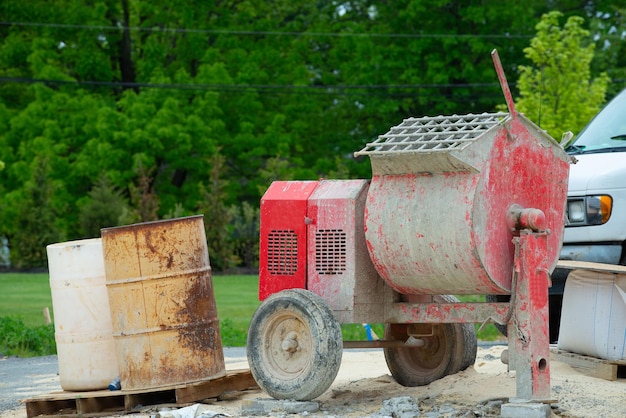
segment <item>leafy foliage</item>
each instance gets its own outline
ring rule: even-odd
[[[610,98],[619,93],[624,87],[624,79],[626,79],[626,45],[623,41],[623,34],[626,29],[626,9],[623,5],[616,2],[608,1],[603,1],[600,6],[598,12],[588,14],[587,19],[589,23],[589,30],[593,37],[596,46],[594,59],[591,65],[592,73],[596,74],[606,72],[612,81],[607,88],[607,93]]]
[[[247,338],[247,330],[242,330],[234,328],[233,322],[230,318],[226,318],[220,321],[220,334],[223,347],[245,347]]]
[[[254,264],[252,232],[240,224],[249,222],[263,192],[272,180],[334,178],[369,178],[370,164],[352,153],[407,116],[490,112],[503,101],[489,53],[497,47],[512,83],[519,78],[518,67],[530,64],[524,50],[540,17],[551,9],[567,11],[565,17],[585,16],[600,46],[596,63],[573,54],[574,43],[563,49],[572,71],[590,70],[587,80],[600,76],[605,67],[617,75],[624,69],[623,42],[617,42],[613,34],[623,30],[623,15],[616,1],[579,2],[575,0],[473,3],[456,0],[374,2],[366,0],[342,2],[301,0],[204,2],[125,0],[88,3],[82,0],[63,0],[59,2],[4,0],[0,6],[3,22],[0,28],[0,157],[6,168],[0,171],[0,236],[8,238],[14,266],[45,266],[42,246],[54,241],[92,236],[115,219],[122,224],[204,212],[212,259],[218,269]],[[547,108],[546,95],[559,95],[559,107],[565,112],[554,129],[573,129],[590,114],[596,99],[584,102],[584,112],[572,106],[582,95],[560,85],[543,92],[543,108]],[[594,39],[573,19],[571,28],[586,55]],[[601,84],[592,84],[586,92],[599,97]],[[537,51],[552,42],[549,38],[533,49]],[[569,87],[575,86],[580,79],[571,79]],[[43,186],[38,197],[34,187]]]
[[[29,357],[56,354],[56,345],[54,335],[54,324],[31,327],[27,327],[20,318],[8,316],[6,317],[0,317],[0,353],[4,355],[16,355],[22,357]]]
[[[228,239],[229,232],[228,227],[231,222],[232,216],[229,212],[225,204],[224,185],[220,178],[220,174],[224,164],[224,159],[221,155],[217,154],[212,159],[213,166],[210,173],[209,182],[207,186],[200,182],[199,188],[204,197],[199,210],[205,214],[204,221],[208,247],[211,255],[211,265],[220,270],[225,270],[234,265],[233,252]]]
[[[118,225],[122,216],[127,210],[127,203],[120,190],[112,186],[107,178],[103,176],[97,182],[88,194],[88,198],[83,205],[80,206],[79,215],[80,228],[84,237],[100,237],[100,228],[107,227],[112,227]]]
[[[606,73],[601,73],[595,80],[590,80],[591,73],[590,67],[594,54],[594,44],[590,42],[589,31],[582,29],[583,18],[575,16],[569,17],[563,27],[559,26],[559,18],[563,14],[555,11],[544,15],[536,27],[538,33],[531,41],[530,47],[524,49],[526,56],[533,62],[533,66],[520,66],[519,86],[521,98],[517,102],[518,110],[526,114],[555,138],[560,138],[562,133],[568,131],[578,132],[600,109],[605,100],[605,94],[609,80]]]
[[[25,184],[22,195],[18,192],[13,195],[16,200],[14,222],[18,232],[13,238],[13,249],[12,256],[18,261],[14,264],[19,268],[32,268],[45,265],[46,259],[46,245],[62,240],[63,235],[57,221],[58,208],[54,207],[52,200],[54,192],[54,185],[49,176],[49,164],[46,157],[33,159],[32,177]]]
[[[258,267],[258,263],[259,241],[258,237],[260,228],[260,211],[258,207],[254,207],[247,202],[243,202],[241,206],[233,206],[229,208],[229,216],[232,221],[232,230],[231,234],[234,246],[234,253],[238,259],[240,265],[251,267]]]

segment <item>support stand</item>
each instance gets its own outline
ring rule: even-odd
[[[549,272],[545,256],[547,252],[547,233],[522,230],[518,237],[514,237],[515,251],[513,293],[511,297],[512,316],[508,324],[509,358],[509,368],[516,371],[516,396],[521,400],[531,400],[542,401],[550,399],[550,386],[549,313],[548,300]]]

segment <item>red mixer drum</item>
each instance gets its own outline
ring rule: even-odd
[[[478,115],[444,116],[407,119],[354,155],[370,156],[373,175],[366,202],[365,217],[365,235],[370,256],[378,272],[393,289],[404,294],[509,294],[511,289],[514,254],[513,236],[515,232],[508,213],[514,208],[539,209],[532,212],[537,224],[548,234],[547,265],[555,267],[562,243],[570,158],[556,141],[521,114],[486,113]]]

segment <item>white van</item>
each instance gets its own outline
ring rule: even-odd
[[[626,90],[624,90],[594,117],[566,150],[571,155],[578,161],[570,167],[567,208],[567,218],[564,234],[564,241],[560,258],[566,260],[586,261],[613,264],[624,264],[626,260],[624,249],[626,238]]]
[[[560,259],[626,265],[626,90],[623,90],[599,112],[566,148],[566,152],[578,161],[570,167],[564,238]],[[565,280],[569,271],[557,268],[552,277],[553,285],[550,291],[551,317],[550,324],[552,340],[554,328],[558,329],[559,318],[554,318],[553,314],[559,316]]]

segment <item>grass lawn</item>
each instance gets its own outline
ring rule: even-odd
[[[20,273],[4,273],[0,275],[0,293],[2,296],[0,299],[0,317],[9,316],[15,316],[20,317],[26,326],[37,326],[45,324],[43,312],[44,308],[48,307],[51,315],[53,315],[52,306],[52,300],[49,282],[49,277],[47,273],[36,274]]]
[[[213,281],[216,304],[221,327],[223,346],[245,346],[246,335],[250,321],[255,311],[260,304],[258,300],[258,275],[213,275]],[[37,327],[45,324],[43,310],[47,306],[53,319],[54,315],[48,273],[35,274],[25,273],[2,273],[0,277],[0,290],[3,296],[0,300],[0,317],[19,317],[27,327]],[[366,338],[365,330],[361,324],[347,324],[342,326],[344,340],[361,340]],[[478,339],[490,341],[503,338],[491,323],[478,334]],[[377,335],[382,337],[383,329],[382,324],[372,324],[372,328]],[[480,297],[465,296],[460,299],[466,301],[478,301]]]
[[[21,318],[26,326],[35,326],[44,325],[43,309],[47,306],[53,319],[52,297],[48,274],[12,273],[2,273],[0,277],[0,291],[3,296],[0,300],[0,317],[12,316]],[[228,320],[233,328],[246,332],[252,315],[260,303],[258,299],[258,276],[250,275],[222,276],[214,275],[213,280],[215,300],[220,320]]]
[[[224,346],[245,346],[246,337],[250,321],[255,311],[260,304],[258,300],[258,276],[254,275],[235,275],[229,276],[213,275],[213,281],[215,298],[223,343]]]

